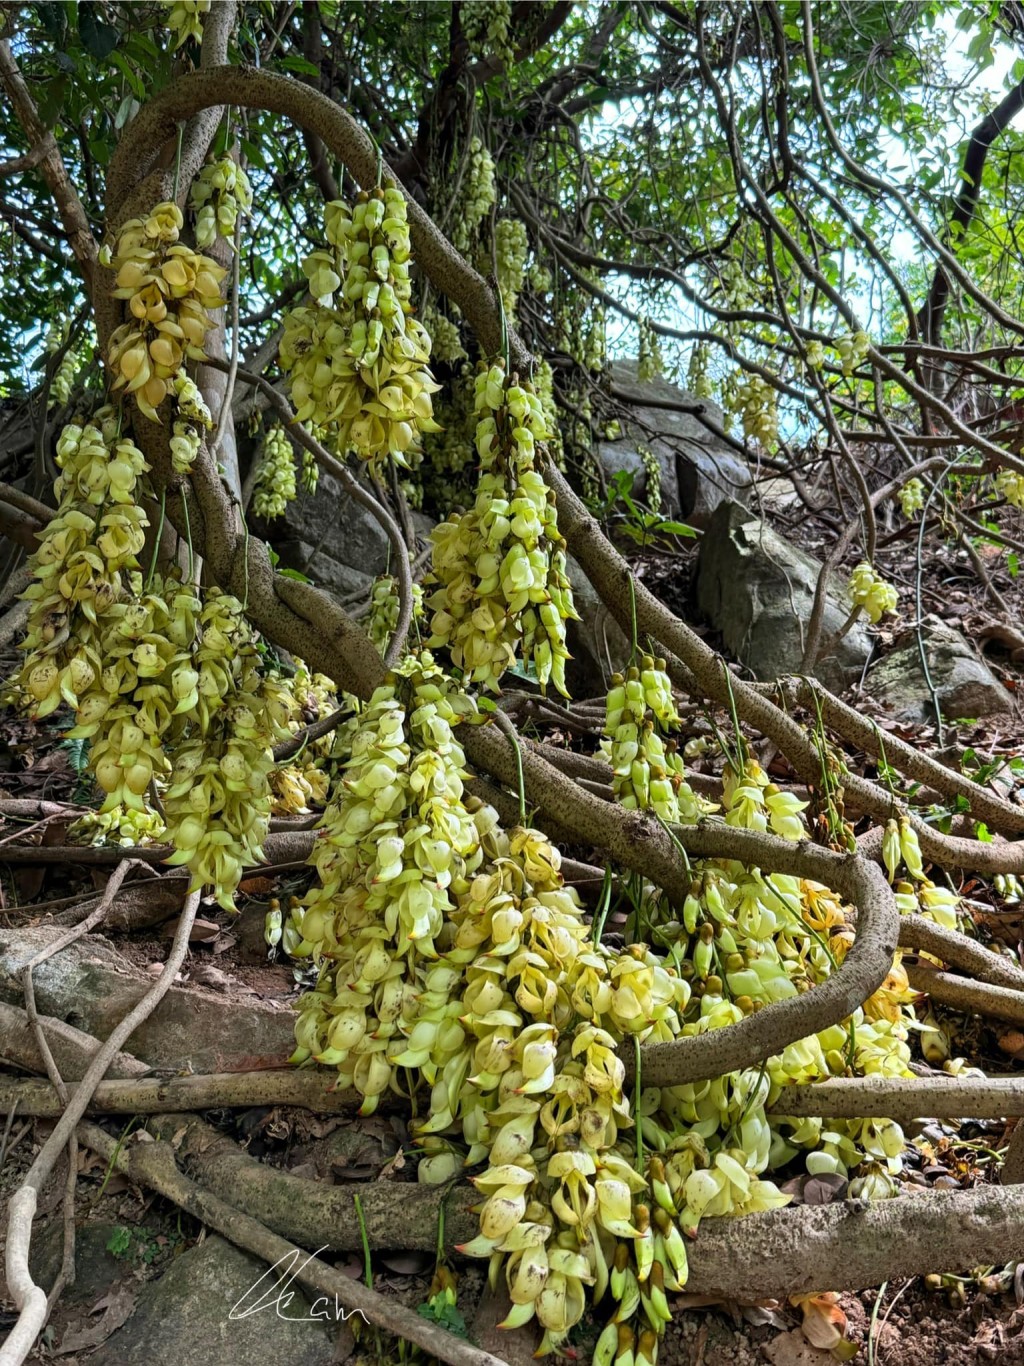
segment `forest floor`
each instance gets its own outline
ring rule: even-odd
[[[844,1358],[879,1366],[1024,1364],[1024,1267],[1014,1268],[982,1268],[929,1285],[921,1278],[806,1304],[706,1304],[681,1295],[658,1357],[663,1366],[810,1366]],[[87,1363],[94,1354],[108,1366],[119,1366],[119,1357],[102,1351],[131,1313],[141,1288],[202,1238],[201,1226],[83,1152],[78,1187],[78,1236],[84,1259],[78,1291],[62,1299],[31,1362]],[[297,1110],[263,1107],[241,1113],[218,1111],[207,1117],[263,1161],[321,1181],[409,1179],[402,1157],[410,1136],[398,1115],[313,1117]],[[239,917],[232,919],[213,905],[205,906],[181,980],[225,1001],[291,1003],[304,988],[302,974],[283,962],[268,962],[261,934],[269,896],[285,899],[303,885],[301,873],[269,879],[256,875],[243,882]],[[7,712],[0,714],[0,798],[88,803],[90,787],[75,773],[56,722],[34,725]],[[1002,1122],[966,1122],[909,1128],[903,1183],[960,1190],[995,1178],[992,1154],[1007,1138]],[[104,871],[64,865],[4,867],[0,881],[0,934],[48,919],[32,905],[91,892],[104,881]],[[976,576],[933,556],[921,581],[926,604],[976,639],[993,613]],[[952,1036],[953,1052],[973,1065],[1006,1074],[1024,1065],[1024,1037],[1017,1031],[949,1015],[941,1020]],[[1022,906],[999,901],[983,881],[969,878],[961,887],[982,939],[997,937],[1020,953],[1024,934]],[[947,728],[946,745],[988,761],[1024,752],[1024,731],[1002,719],[997,724],[971,723]],[[418,1252],[375,1259],[376,1287],[416,1307],[427,1298],[433,1258]],[[637,557],[637,573],[680,614],[690,620],[689,585],[693,556],[644,553]],[[13,1122],[3,1146],[0,1199],[12,1194],[49,1129],[49,1121]],[[51,1216],[51,1234],[36,1237],[45,1286],[59,1264],[59,1204],[65,1176],[59,1169],[43,1193],[42,1210]],[[143,975],[167,956],[164,928],[115,938],[117,952]],[[989,661],[1012,693],[1024,684],[1012,644],[1000,643]],[[342,1333],[333,1350],[333,1361],[398,1360]],[[462,1274],[459,1305],[471,1327],[483,1283],[479,1269],[470,1265]],[[801,1178],[789,1184],[797,1199],[840,1199],[843,1191]],[[1004,559],[992,563],[992,582],[1015,602],[1021,592]],[[898,727],[898,734],[926,747],[935,745],[933,727]],[[834,1353],[819,1345],[837,1325],[848,1347]],[[61,843],[67,820],[48,823],[42,838]],[[586,1364],[593,1338],[581,1333],[575,1359]],[[874,776],[864,757],[850,752],[849,762]],[[344,1269],[359,1277],[361,1261],[348,1256]],[[906,561],[904,548],[889,573],[896,579]],[[0,841],[20,831],[8,820]],[[0,1309],[0,1333],[13,1320]],[[549,729],[547,739],[569,741]]]

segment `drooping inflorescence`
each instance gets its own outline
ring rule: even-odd
[[[121,227],[110,264],[116,273],[115,298],[126,300],[132,319],[114,330],[108,348],[108,362],[115,377],[114,386],[134,396],[141,412],[153,421],[160,421],[156,411],[172,389],[174,379],[183,369],[186,359],[205,360],[204,344],[207,332],[215,325],[208,311],[224,306],[219,287],[227,272],[214,261],[178,240],[185,220],[176,203],[158,203],[147,218],[131,219]]]
[[[433,576],[439,586],[431,598],[431,647],[445,646],[467,680],[496,690],[503,674],[519,658],[532,663],[542,688],[550,681],[565,693],[565,622],[575,616],[563,540],[558,531],[554,497],[536,467],[537,443],[546,440],[548,431],[539,397],[496,363],[476,376],[476,450],[482,465],[475,503],[468,512],[454,515],[433,530]]]
[[[410,248],[405,199],[396,187],[360,193],[353,208],[338,200],[325,206],[325,231],[329,248],[313,252],[303,263],[313,302],[292,310],[286,318],[280,354],[298,419],[322,428],[341,455],[352,452],[373,465],[390,457],[403,466],[417,455],[422,434],[438,430],[432,415],[432,394],[439,389],[429,370],[430,337],[412,313],[409,273]]]

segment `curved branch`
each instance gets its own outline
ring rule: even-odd
[[[1024,107],[1024,80],[1021,80],[986,116],[971,134],[964,162],[960,188],[955,199],[951,216],[944,235],[945,244],[953,251],[958,237],[962,238],[974,215],[980,193],[983,170],[991,145]],[[918,328],[926,343],[940,345],[943,320],[950,290],[949,276],[941,261],[936,266],[928,297],[917,317]]]
[[[928,967],[903,962],[910,985],[914,990],[927,994],[934,1002],[967,1012],[1019,1024],[1024,1024],[1024,990],[976,982]]]
[[[920,914],[901,915],[899,930],[899,947],[925,952],[952,966],[962,969],[984,982],[1018,991],[1024,991],[1024,969],[1007,958],[988,949],[976,940],[954,930],[946,929]]]
[[[643,1048],[644,1084],[671,1085],[718,1075],[750,1066],[795,1041],[845,1019],[882,984],[891,967],[897,943],[899,919],[892,893],[881,869],[858,856],[842,856],[807,843],[796,844],[757,833],[708,822],[699,826],[676,826],[671,833],[687,855],[697,858],[726,858],[824,883],[858,908],[856,941],[836,973],[805,994],[770,1005],[734,1025],[699,1036]],[[522,749],[522,766],[527,797],[577,838],[601,846],[626,867],[639,871],[678,898],[689,884],[689,869],[672,838],[654,818],[629,812],[586,791],[543,760],[535,750]],[[511,786],[517,782],[516,763],[503,738],[487,728],[474,728],[464,740],[467,756]],[[622,1053],[628,1073],[634,1064],[631,1048]]]

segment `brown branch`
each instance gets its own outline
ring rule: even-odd
[[[361,1102],[357,1092],[336,1090],[336,1075],[328,1070],[303,1070],[289,1069],[217,1074],[207,1074],[101,1081],[88,1101],[87,1112],[102,1113],[148,1114],[219,1108],[248,1108],[260,1105],[293,1105],[321,1114],[350,1111]],[[48,1083],[36,1078],[20,1079],[0,1076],[0,1114],[16,1109],[19,1114],[50,1118],[62,1114],[63,1103]],[[66,1083],[69,1096],[74,1097],[81,1083]]]
[[[46,1036],[48,1046],[65,1079],[81,1079],[102,1046],[100,1041],[63,1021],[49,1017],[39,1017],[39,1023]],[[17,1007],[0,1002],[0,1056],[20,1067],[37,1072],[45,1071],[45,1063],[38,1046],[36,1036],[25,1012]],[[124,1052],[118,1052],[105,1070],[112,1078],[142,1075],[149,1070],[145,1063]]]
[[[836,1077],[818,1083],[784,1086],[765,1112],[772,1116],[802,1116],[855,1118],[886,1117],[901,1123],[917,1119],[958,1117],[999,1118],[1024,1113],[1024,1077],[1014,1076],[987,1078],[939,1076],[922,1078],[872,1076]]]
[[[899,931],[899,947],[923,951],[986,982],[1020,992],[1024,990],[1024,969],[1007,958],[984,947],[978,941],[956,931],[944,928],[921,914],[901,915]]]
[[[915,990],[926,994],[937,1003],[971,1013],[1024,1025],[1024,990],[975,982],[924,966],[903,961],[910,985]]]
[[[983,1186],[967,1192],[928,1191],[864,1205],[848,1202],[784,1209],[741,1217],[702,1221],[697,1239],[690,1246],[689,1292],[755,1300],[830,1289],[860,1290],[897,1277],[1024,1259],[1024,1189]],[[476,1235],[477,1221],[468,1208],[480,1198],[474,1188],[464,1184],[446,1189],[380,1181],[361,1186],[327,1187],[276,1171],[264,1175],[258,1162],[235,1149],[236,1157],[228,1157],[223,1138],[193,1118],[168,1116],[150,1124],[162,1139],[182,1138],[179,1159],[187,1160],[203,1185],[300,1245],[357,1251],[361,1242],[351,1196],[358,1192],[364,1208],[371,1247],[392,1248],[435,1250],[438,1210],[444,1207],[446,1239],[453,1244]],[[80,1140],[90,1146],[101,1131],[81,1125]],[[305,1226],[296,1228],[295,1207],[299,1203],[308,1216]],[[113,1153],[114,1140],[103,1134],[104,1156]],[[159,1145],[139,1144],[136,1151],[143,1154]]]

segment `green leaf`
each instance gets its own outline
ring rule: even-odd
[[[116,51],[111,54],[111,61],[123,75],[133,95],[141,102],[146,98],[146,88],[141,78],[124,53],[120,51]]]
[[[666,520],[657,522],[653,530],[660,533],[669,534],[687,538],[697,538],[698,532],[693,526],[676,521]]]
[[[281,576],[306,584],[311,583],[310,579],[299,571],[291,568],[277,570]]]
[[[993,838],[987,826],[984,822],[976,822],[975,829],[976,838],[982,842],[992,842]]]
[[[1007,559],[1007,570],[1013,580],[1018,576],[1019,570],[1019,557],[1017,552],[1009,552]]]
[[[289,54],[280,60],[279,65],[284,69],[299,74],[303,74],[318,77],[320,73],[319,67],[301,55],[295,54]]]
[[[79,34],[84,48],[98,61],[104,61],[118,45],[119,37],[117,29],[100,19],[97,12],[99,6],[91,0],[80,0],[78,7]]]
[[[133,119],[141,106],[133,94],[129,94],[121,101],[114,118],[114,128],[118,131]]]

